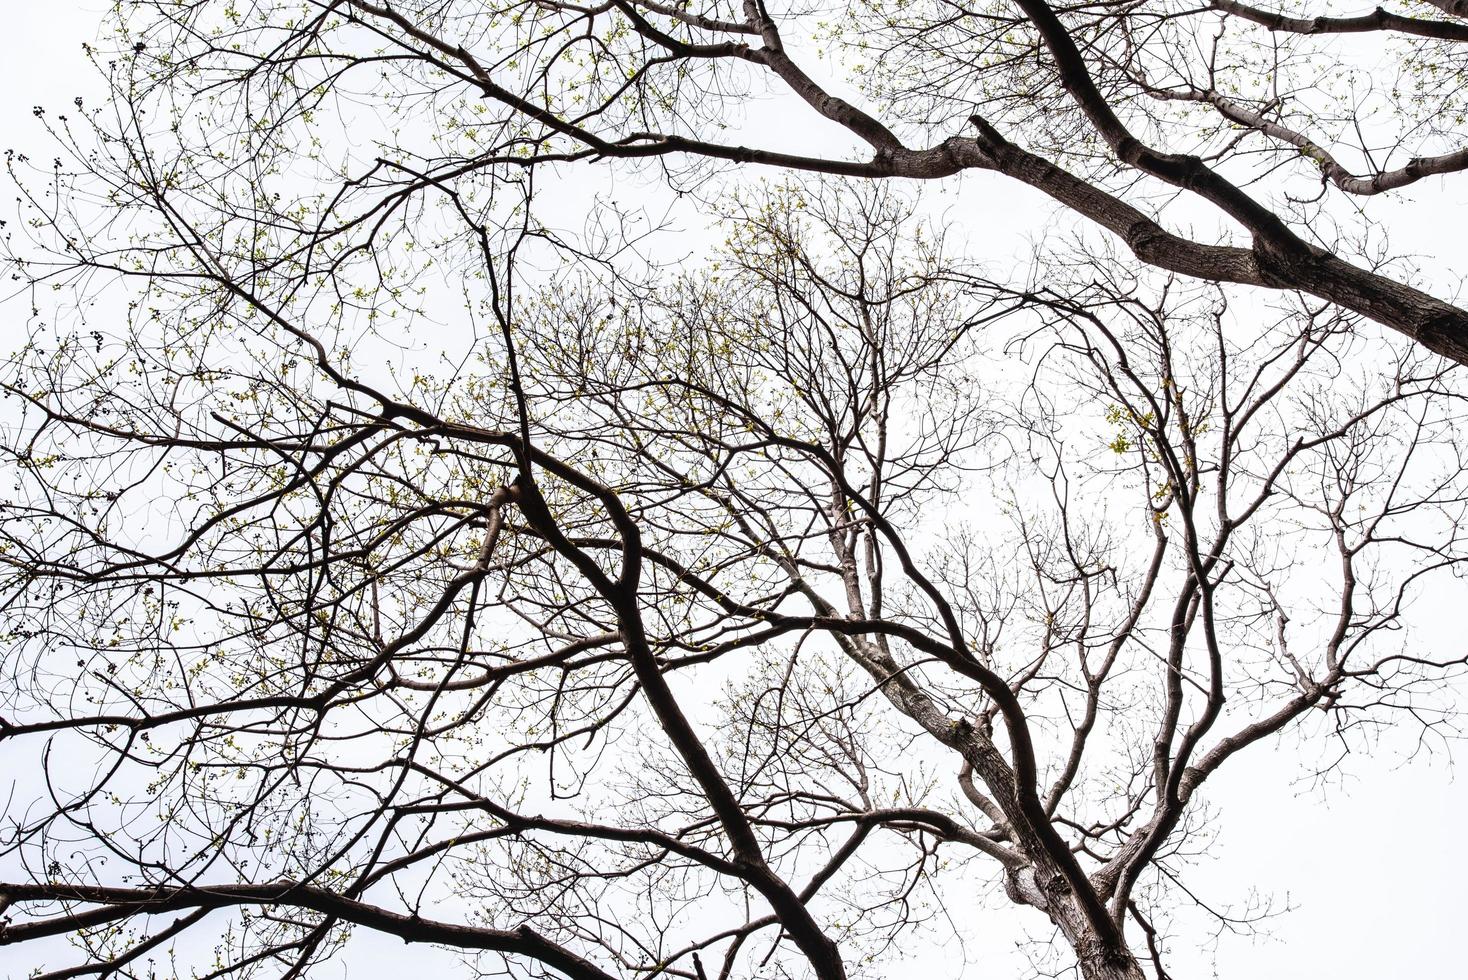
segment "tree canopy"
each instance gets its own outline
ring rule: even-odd
[[[1392,248],[1370,201],[1466,168],[1460,61],[1468,3],[1411,3],[1361,16],[1316,17],[1234,3],[854,0],[848,5],[450,0],[153,0],[119,6],[91,54],[111,97],[37,112],[55,151],[6,154],[19,205],[4,230],[9,299],[27,327],[3,363],[5,472],[13,500],[0,511],[0,745],[17,772],[0,829],[0,942],[38,976],[215,976],[312,976],[365,931],[452,948],[474,972],[592,978],[884,977],[930,937],[961,935],[996,897],[1053,930],[1035,972],[1168,980],[1169,940],[1228,917],[1188,890],[1192,860],[1217,831],[1207,780],[1281,745],[1333,741],[1328,771],[1390,729],[1437,748],[1455,736],[1463,653],[1431,642],[1444,611],[1412,602],[1436,588],[1460,595],[1468,482],[1463,433],[1468,313]],[[1046,194],[1076,226],[1039,242],[1019,274],[1000,273],[977,249],[1014,180]],[[699,220],[718,230],[689,253],[668,230]],[[945,209],[923,194],[983,174]]]

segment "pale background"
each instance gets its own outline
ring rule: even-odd
[[[1442,751],[1407,762],[1411,741],[1384,739],[1374,757],[1351,759],[1344,779],[1324,788],[1309,784],[1300,757],[1264,746],[1213,777],[1208,794],[1225,829],[1205,864],[1189,879],[1201,898],[1217,903],[1242,902],[1254,889],[1292,910],[1266,924],[1266,938],[1222,937],[1216,949],[1174,950],[1169,964],[1178,980],[1217,976],[1232,978],[1444,978],[1468,976],[1462,939],[1468,924],[1467,780],[1456,779],[1452,759]],[[80,50],[109,4],[98,0],[0,0],[0,146],[42,155],[48,151],[32,107],[64,111],[76,96],[101,92]],[[1463,259],[1464,228],[1468,226],[1468,180],[1426,181],[1376,213],[1390,218],[1394,248],[1447,277]],[[928,977],[1026,977],[1025,958],[1012,947],[1023,922],[1037,938],[1047,934],[1041,917],[989,912],[975,903],[973,910],[949,909],[957,917],[978,917],[979,942],[964,949],[935,949],[919,958]],[[1020,259],[1025,239],[1070,219],[1018,184],[979,186],[986,177],[953,192],[958,200],[987,189],[1007,202],[997,214],[986,195],[982,232],[964,237],[984,242],[1000,265]],[[468,977],[448,956],[363,935],[346,958],[320,973],[373,980],[404,975]],[[1418,603],[1413,614],[1447,645],[1462,643],[1462,601],[1433,602],[1431,595]],[[23,978],[36,963],[20,961],[36,954],[0,948],[0,976]],[[18,338],[19,324],[0,306],[0,345]],[[1346,13],[1347,4],[1321,3],[1322,11]],[[0,774],[0,799],[6,798],[10,777]],[[435,910],[440,918],[455,919],[454,909]]]

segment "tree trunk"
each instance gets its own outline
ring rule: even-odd
[[[1050,875],[1052,886],[1048,889],[1042,886],[1032,867],[1024,867],[1007,878],[1007,892],[1012,900],[1040,909],[1063,934],[1075,953],[1082,976],[1088,980],[1148,980],[1139,963],[1129,949],[1111,947],[1096,935],[1072,896],[1064,887],[1058,875]]]
[[[1088,980],[1147,980],[1136,958],[1128,951],[1106,955],[1084,955],[1078,947],[1077,954],[1082,975]]]

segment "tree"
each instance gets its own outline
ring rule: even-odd
[[[12,496],[0,537],[7,642],[0,738],[26,780],[7,804],[0,878],[9,921],[0,937],[53,977],[134,971],[172,950],[178,974],[303,976],[364,930],[447,946],[521,976],[877,976],[921,934],[932,903],[963,914],[986,879],[1058,932],[1063,958],[1087,978],[1165,976],[1168,923],[1188,912],[1188,857],[1212,827],[1202,787],[1286,731],[1366,745],[1381,726],[1416,725],[1427,741],[1453,733],[1451,685],[1465,661],[1415,644],[1409,600],[1464,561],[1463,390],[1458,366],[1362,323],[1375,315],[1432,346],[1438,336],[1380,312],[1408,288],[1326,253],[1268,268],[1266,296],[1137,269],[1104,251],[1038,257],[1031,282],[995,282],[900,188],[863,179],[939,153],[888,147],[872,118],[820,94],[806,99],[878,148],[875,162],[848,164],[717,147],[658,127],[711,125],[736,60],[815,93],[758,7],[741,24],[658,4],[497,11],[481,4],[233,8],[204,3],[152,8],[111,65],[115,102],[48,123],[69,154],[37,175],[12,154],[25,220],[11,227],[12,272],[34,306],[27,342],[5,363]],[[674,151],[840,172],[722,196],[720,254],[677,270],[658,264],[634,215],[605,208],[585,235],[567,236],[538,219],[558,167],[586,157],[667,156]],[[342,99],[363,69],[402,139],[358,168],[330,127],[362,137],[373,123]],[[1085,179],[1034,162],[1047,181],[1124,214],[1108,164],[1074,144]],[[397,341],[451,323],[467,356],[421,365]],[[1140,3],[1069,32],[1123,40],[1157,10]],[[1035,37],[997,20],[993,42],[1066,51],[1037,4]],[[1172,253],[1268,264],[1278,243],[1250,226],[1254,247]],[[703,48],[666,30],[758,36],[762,48]],[[997,161],[992,123],[940,145]],[[991,67],[1005,83],[1051,70],[1018,56]],[[1348,303],[1279,270],[1350,282]],[[1108,98],[1137,72],[1104,60]],[[1201,20],[1164,17],[1150,45]],[[1064,141],[1059,114],[1034,131]]]
[[[1462,132],[1461,51],[1468,23],[1461,4],[1416,2],[1358,17],[1297,17],[1228,0],[1051,5],[1039,0],[958,7],[940,0],[853,2],[847,9],[797,6],[783,13],[756,1],[696,5],[612,0],[603,4],[315,0],[252,4],[248,12],[216,3],[140,4],[123,31],[148,77],[134,93],[144,100],[153,84],[207,96],[208,109],[192,101],[188,112],[240,112],[255,127],[280,127],[353,97],[365,81],[375,106],[392,103],[403,117],[425,109],[441,137],[429,150],[389,124],[378,134],[384,157],[363,191],[395,178],[408,194],[417,183],[499,169],[595,160],[655,161],[691,180],[703,171],[699,161],[753,164],[870,178],[946,179],[967,172],[994,172],[1033,187],[1112,235],[1146,264],[1203,280],[1299,291],[1380,322],[1457,361],[1468,357],[1468,321],[1462,308],[1401,280],[1409,270],[1384,269],[1392,253],[1337,224],[1350,209],[1320,207],[1343,194],[1362,199],[1468,166],[1468,140]],[[750,97],[770,92],[800,105],[803,126],[825,126],[846,148],[825,155],[790,152],[778,138],[748,146],[727,141],[731,125],[763,108]],[[856,72],[870,109],[842,96],[842,71]],[[1172,218],[1219,225],[1216,232],[1195,236],[1169,230]],[[804,57],[797,49],[813,31],[831,58]],[[1374,41],[1363,53],[1338,42],[1360,34]],[[831,82],[821,82],[812,63],[836,62]],[[353,113],[353,131],[372,131],[368,117]],[[422,162],[416,174],[395,170],[410,159]],[[1158,195],[1182,198],[1165,209]]]

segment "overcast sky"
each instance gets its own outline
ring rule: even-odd
[[[1385,745],[1377,758],[1351,760],[1342,783],[1321,789],[1304,782],[1297,757],[1265,747],[1212,780],[1207,796],[1221,811],[1222,836],[1216,851],[1192,879],[1202,898],[1220,903],[1243,900],[1253,888],[1294,909],[1270,924],[1273,940],[1224,939],[1218,954],[1218,974],[1227,978],[1331,977],[1337,980],[1463,976],[1463,936],[1468,852],[1461,829],[1468,810],[1468,783],[1457,779],[1445,754],[1402,763],[1408,744]],[[31,109],[38,104],[62,112],[75,97],[100,92],[79,50],[108,4],[97,0],[2,0],[5,29],[0,35],[0,144],[42,157],[48,151]],[[1464,180],[1444,189],[1437,181],[1395,206],[1393,241],[1398,250],[1420,256],[1424,267],[1445,269],[1463,260],[1463,228],[1468,225]],[[352,977],[397,976],[410,965],[422,971],[422,951],[377,941],[368,956],[353,959]],[[1462,605],[1427,601],[1414,610],[1421,621],[1437,621],[1434,634],[1451,644],[1461,632]],[[1007,980],[1021,961],[1003,951],[1009,921],[995,931],[991,959],[971,965],[963,974]],[[1175,956],[1178,980],[1210,976],[1207,953]],[[28,967],[14,950],[0,950],[0,976],[23,976]],[[17,309],[0,307],[0,329],[8,342],[18,335]],[[1036,233],[1038,228],[1017,228],[1018,235]],[[336,965],[323,975],[340,975]]]

